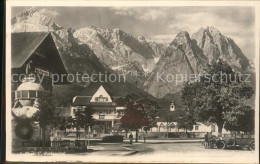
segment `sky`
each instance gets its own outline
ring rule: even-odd
[[[86,26],[93,25],[102,28],[108,28],[110,29],[119,28],[126,32],[136,36],[144,36],[149,40],[168,43],[172,41],[176,35],[181,31],[188,31],[190,35],[197,31],[202,27],[208,26],[212,26],[220,30],[221,33],[233,39],[238,45],[246,56],[253,61],[255,57],[255,51],[254,47],[255,41],[255,34],[254,30],[255,24],[254,8],[250,7],[196,7],[185,6],[187,7],[41,7],[43,12],[52,17],[56,23],[66,28],[71,27],[78,29]],[[27,10],[32,7],[12,7],[12,17],[13,17],[22,12]]]

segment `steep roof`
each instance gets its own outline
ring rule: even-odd
[[[114,101],[121,97],[124,97],[131,94],[136,94],[142,96],[148,96],[151,100],[156,101],[161,108],[169,108],[171,101],[166,99],[157,99],[146,92],[142,90],[133,84],[130,83],[126,81],[127,82],[120,81],[122,82],[93,82],[88,85],[78,96],[88,96],[92,97],[99,88],[102,85],[112,99]],[[81,101],[85,101],[83,100],[78,100]]]
[[[90,102],[90,101],[92,97],[90,96],[76,96],[73,103],[72,102],[71,106],[83,106],[92,105],[96,106],[94,105],[103,106],[116,106],[116,103],[112,102]]]
[[[176,122],[183,113],[183,111],[181,110],[169,111],[171,110],[160,110],[158,116],[160,118],[155,119],[155,122]]]
[[[90,104],[91,97],[89,96],[76,96],[73,103],[72,102],[72,106],[85,106]]]
[[[52,73],[60,75],[63,74],[67,74],[67,72],[59,53],[56,46],[51,33],[47,32],[23,32],[19,33],[12,33],[11,36],[11,54],[12,68],[19,68],[23,67],[29,58],[35,54],[39,52],[45,54],[47,57],[48,62],[44,64],[46,65],[46,67],[52,71]],[[62,79],[58,78],[59,79],[55,79],[54,84],[69,84],[69,83],[66,78]]]
[[[50,35],[50,33],[42,32],[24,32],[22,33],[12,33],[11,36],[11,44],[12,68],[20,68],[39,46],[48,35]]]
[[[92,82],[78,95],[81,96],[93,96],[99,88],[102,85],[107,92],[111,97],[121,97],[125,96],[130,92],[129,88],[125,87],[125,84],[117,82],[118,83],[106,82]]]

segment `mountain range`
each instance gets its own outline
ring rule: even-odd
[[[173,99],[180,99],[180,91],[183,86],[184,82],[165,82],[158,80],[158,73],[162,79],[167,79],[169,74],[181,74],[183,75],[198,74],[202,72],[207,64],[214,60],[221,59],[228,62],[235,70],[253,72],[253,65],[243,53],[234,40],[224,35],[217,29],[213,27],[201,27],[198,31],[191,35],[186,31],[180,31],[176,36],[171,43],[167,44],[158,43],[151,41],[147,41],[144,36],[134,36],[120,29],[104,29],[93,26],[87,26],[79,29],[65,28],[55,23],[51,17],[42,12],[43,9],[34,7],[18,15],[12,19],[12,32],[41,31],[51,31],[56,45],[66,68],[69,73],[85,73],[89,74],[101,72],[105,72],[121,74],[125,74],[129,85],[130,84],[134,87],[147,93],[158,99],[166,99],[170,101]],[[89,83],[79,83],[74,85],[87,86]]]

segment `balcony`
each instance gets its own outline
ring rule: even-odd
[[[119,115],[118,114],[94,114],[93,117],[94,119],[99,120],[118,120],[122,118],[117,116]]]

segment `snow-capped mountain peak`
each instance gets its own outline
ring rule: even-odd
[[[52,16],[48,10],[43,8],[33,7],[26,11],[21,13],[12,19],[12,31],[18,32],[22,32],[31,31],[29,32],[36,31],[52,31],[64,29],[62,27],[54,22]]]

